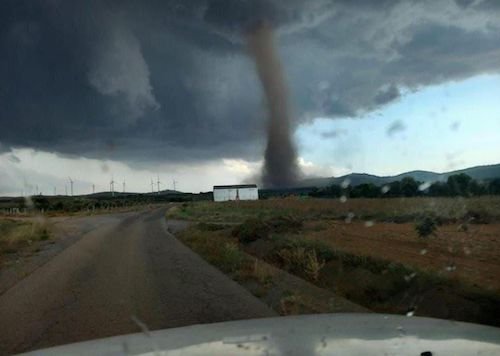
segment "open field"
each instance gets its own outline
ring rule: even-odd
[[[207,203],[183,204],[168,212],[169,216],[203,222],[180,235],[182,240],[212,263],[238,280],[245,268],[220,262],[229,256],[237,256],[239,251],[300,277],[312,283],[375,311],[413,314],[492,324],[498,325],[500,313],[500,282],[497,277],[500,273],[500,199],[490,197],[472,198],[351,199],[344,203],[337,200],[305,199],[275,199],[252,202]],[[427,237],[420,237],[415,228],[415,223],[421,215],[431,214],[437,223],[437,229]],[[230,247],[231,253],[225,251],[213,252],[214,247]],[[204,250],[195,245],[202,240],[206,241]]]
[[[464,198],[460,197],[452,198],[394,198],[372,199],[367,198],[349,199],[343,203],[337,199],[317,199],[304,197],[299,199],[295,197],[254,201],[224,202],[215,204],[211,202],[185,203],[169,214],[176,217],[199,221],[218,222],[239,222],[250,217],[266,217],[285,214],[291,214],[299,216],[305,220],[334,219],[345,219],[350,213],[354,214],[353,220],[373,220],[391,222],[412,222],[420,213],[432,212],[445,222],[467,221],[472,218],[481,222],[500,221],[500,197],[488,197]]]
[[[35,214],[42,214],[52,216],[75,214],[96,213],[100,213],[112,211],[130,211],[127,209],[141,209],[145,207],[172,202],[178,202],[204,200],[211,200],[211,193],[202,193],[198,194],[164,191],[159,194],[155,193],[116,193],[103,192],[94,194],[75,196],[47,196],[41,195],[21,197],[0,197],[0,216],[29,216]]]

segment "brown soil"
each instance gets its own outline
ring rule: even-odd
[[[413,224],[375,223],[371,226],[367,226],[365,222],[356,222],[348,223],[336,221],[309,222],[309,228],[317,231],[307,232],[307,237],[320,240],[332,245],[337,249],[360,255],[365,255],[398,262],[424,270],[436,271],[441,275],[454,279],[459,279],[468,283],[496,292],[500,291],[500,224],[476,225],[468,225],[468,231],[459,231],[457,225],[447,225],[439,227],[435,237],[421,238],[417,236]]]

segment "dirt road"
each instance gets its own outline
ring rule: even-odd
[[[164,216],[165,208],[156,210],[88,217],[76,223],[70,219],[59,222],[59,227],[70,226],[74,231],[79,223],[84,225],[81,238],[0,296],[0,354],[18,352],[67,343],[141,331],[140,325],[144,324],[150,330],[221,321],[273,316],[273,312],[244,289],[207,263],[178,241],[167,230]]]

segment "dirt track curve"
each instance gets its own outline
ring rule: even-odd
[[[141,331],[138,324],[144,323],[150,330],[221,321],[273,316],[273,312],[244,289],[207,263],[177,240],[167,230],[164,216],[165,208],[145,211],[97,216],[84,218],[85,230],[81,238],[0,296],[0,354],[19,352],[79,341]],[[58,224],[70,226],[73,222],[69,219]]]

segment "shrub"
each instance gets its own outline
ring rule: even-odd
[[[435,235],[435,232],[437,228],[438,222],[436,218],[433,214],[424,214],[418,218],[415,224],[415,228],[419,236],[425,238],[431,235]]]
[[[247,243],[255,241],[259,239],[267,238],[269,234],[270,230],[268,225],[264,221],[254,218],[252,218],[247,220],[233,229],[232,234],[233,236],[237,237],[239,241],[243,243]]]
[[[282,215],[270,218],[265,222],[269,227],[272,232],[286,232],[290,231],[299,230],[303,225],[302,221],[292,216]]]
[[[281,298],[280,303],[280,314],[283,315],[296,315],[300,313],[301,307],[303,303],[301,296],[290,294]]]
[[[266,219],[262,219],[252,218],[247,220],[233,229],[232,235],[238,238],[240,242],[247,243],[255,241],[259,239],[264,239],[269,237],[269,234],[274,232],[281,233],[291,231],[296,231],[302,227],[302,221],[290,216],[280,215],[282,216],[277,216]]]
[[[217,257],[217,261],[214,263],[225,272],[228,273],[233,273],[240,268],[244,258],[241,252],[236,244],[232,243],[225,243],[221,245],[221,248]]]
[[[198,223],[197,226],[198,230],[203,231],[217,231],[225,229],[228,226],[221,224],[208,223],[200,222],[202,223]]]
[[[474,209],[471,209],[465,214],[463,218],[467,221],[474,224],[488,224],[492,222],[494,220],[493,217],[486,209],[482,208],[478,208]]]
[[[265,263],[261,262],[257,259],[256,258],[252,266],[252,277],[256,279],[259,283],[263,284],[267,284],[271,282],[272,280],[272,271]]]
[[[319,273],[324,266],[325,262],[321,260],[319,260],[315,250],[313,250],[306,254],[305,269],[305,271],[308,276],[312,279],[316,281],[317,281],[319,277]]]
[[[44,228],[40,231],[39,238],[42,241],[48,240],[50,237],[48,232],[46,228]]]
[[[315,250],[313,249],[308,251],[303,247],[298,247],[287,249],[285,248],[278,252],[278,255],[284,265],[285,269],[293,273],[304,274],[313,280],[317,280],[319,276],[319,271],[323,268],[325,264],[324,260],[319,259]]]

